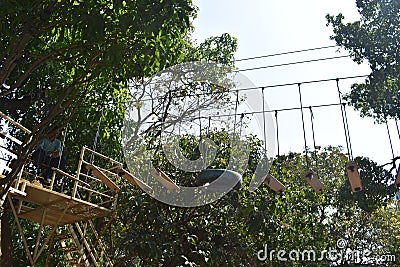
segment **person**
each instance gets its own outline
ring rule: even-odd
[[[59,133],[59,126],[54,126],[48,135],[48,137],[40,141],[32,155],[32,158],[35,164],[36,170],[36,175],[42,175],[46,183],[50,184],[51,181],[52,167],[63,168],[66,162],[66,158],[62,156],[63,147],[62,149],[62,143],[57,137]],[[43,172],[42,167],[46,167]]]

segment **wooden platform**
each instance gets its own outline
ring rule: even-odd
[[[69,224],[81,221],[108,216],[110,215],[111,210],[99,206],[67,195],[44,188],[43,188],[27,183],[24,191],[26,196],[16,193],[10,193],[12,197],[21,200],[25,202],[18,214],[18,217],[41,223],[43,219],[43,224],[52,226]],[[25,205],[30,203],[34,205]]]

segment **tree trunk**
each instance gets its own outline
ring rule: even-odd
[[[1,252],[0,261],[0,266],[13,266],[12,261],[12,238],[11,231],[7,216],[4,212],[2,218],[1,216],[1,220],[0,229],[1,227],[0,236],[0,241],[1,239],[0,246],[1,249],[0,254]]]

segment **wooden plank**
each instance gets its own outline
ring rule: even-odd
[[[150,174],[160,182],[163,186],[169,190],[178,190],[180,189],[179,186],[174,183],[164,172],[157,168],[152,170],[151,170]]]
[[[21,141],[7,133],[7,132],[0,130],[0,136],[4,136],[6,138],[19,145],[23,144],[22,143],[22,141]]]
[[[112,181],[97,167],[93,165],[89,164],[90,165],[86,165],[86,167],[87,169],[92,171],[93,175],[98,178],[108,187],[112,190],[116,192],[120,190],[120,188]]]
[[[145,183],[139,179],[135,177],[130,173],[126,170],[124,169],[120,169],[118,172],[119,175],[123,175],[121,176],[126,179],[131,183],[139,187],[144,190],[151,190],[152,188]]]
[[[9,172],[13,171],[12,170],[11,168],[7,166],[4,162],[0,162],[0,168],[1,168],[6,171]]]
[[[279,182],[275,177],[270,174],[269,174],[263,178],[263,182],[278,194],[282,194],[285,189],[285,188],[282,183]]]
[[[79,183],[81,183],[87,186],[91,186],[89,184],[81,180],[80,180],[73,176],[57,168],[53,167],[51,169],[57,173],[63,176],[78,182]]]
[[[73,223],[98,218],[105,217],[110,215],[111,211],[101,207],[96,206],[90,203],[85,203],[74,201],[68,200],[56,204],[39,206],[35,207],[22,206],[21,211],[18,215],[18,217],[22,218],[39,223],[41,223],[44,209],[47,209],[45,217],[43,221],[44,225],[51,225],[55,226],[59,224],[61,225]],[[64,215],[63,209],[67,205],[72,203],[72,205]]]
[[[310,170],[303,173],[303,176],[307,183],[313,188],[315,192],[319,193],[323,191],[325,187],[318,178],[316,174],[311,170]]]
[[[11,118],[4,114],[5,113],[0,112],[0,117],[2,117],[12,124],[16,126],[20,129],[27,133],[28,134],[32,133],[31,132],[31,131],[19,123],[15,121]]]
[[[94,155],[102,158],[111,162],[120,166],[122,166],[122,164],[120,162],[116,161],[115,160],[100,153],[90,149],[86,147],[84,147],[84,150]]]
[[[362,191],[362,185],[359,172],[358,167],[355,163],[351,162],[350,162],[346,164],[346,170],[347,174],[350,184],[352,191],[353,192],[357,192]]]
[[[17,159],[17,155],[13,153],[7,149],[1,146],[0,145],[0,150],[4,152],[6,154],[10,156],[15,159]]]

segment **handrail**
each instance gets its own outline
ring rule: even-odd
[[[98,156],[111,162],[122,166],[123,165],[119,162],[113,159],[102,154],[90,149],[86,147],[84,147],[85,150],[94,155]]]
[[[79,183],[81,183],[85,185],[90,187],[90,184],[87,183],[81,180],[80,180],[73,176],[57,168],[52,167],[51,169],[56,172],[62,175],[75,181]]]
[[[28,134],[31,134],[31,131],[19,123],[15,121],[11,118],[6,115],[0,111],[0,117],[1,117],[5,119],[17,127],[21,130]]]

